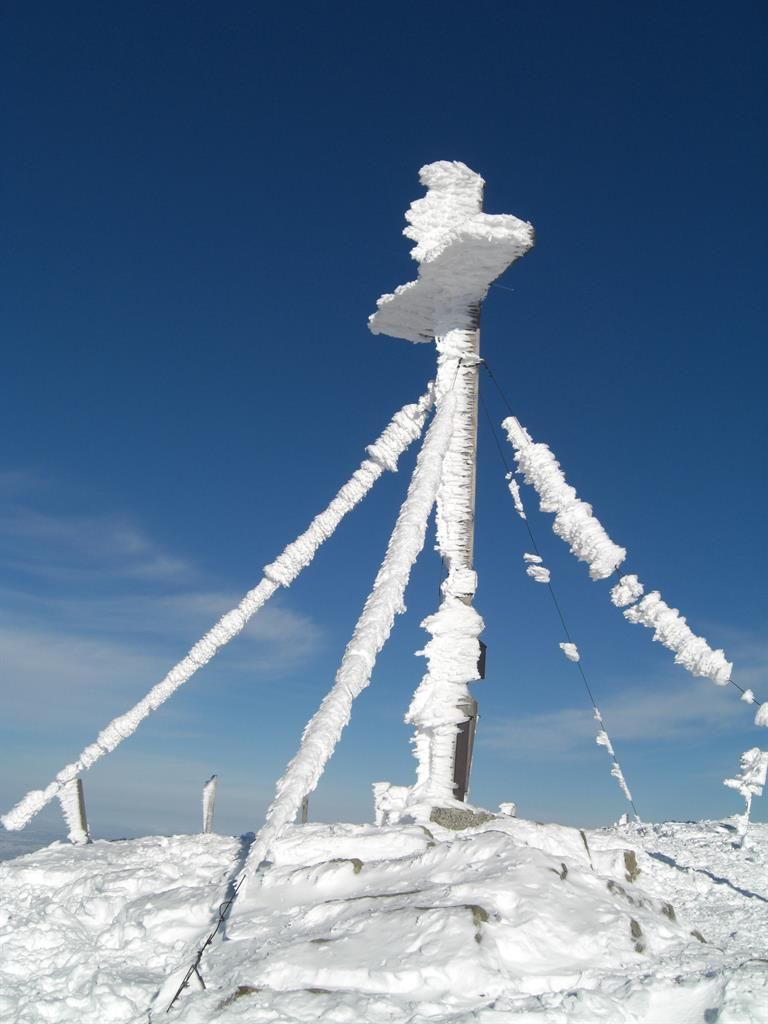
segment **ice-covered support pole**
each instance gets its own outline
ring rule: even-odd
[[[626,557],[626,550],[613,542],[599,521],[593,516],[591,506],[577,498],[575,489],[568,484],[554,455],[546,444],[534,443],[528,431],[511,415],[502,424],[515,451],[515,461],[527,484],[532,485],[539,495],[541,511],[555,513],[553,531],[569,544],[573,555],[588,564],[590,575],[594,580],[605,579],[613,574]],[[678,611],[665,603],[657,591],[643,596],[645,588],[636,575],[627,574],[611,589],[611,601],[623,610],[626,620],[654,629],[654,638],[675,653],[675,661],[696,676],[707,677],[718,685],[727,685],[731,680],[732,664],[727,661],[723,651],[712,649],[705,639],[694,634]],[[768,724],[768,714],[762,706],[758,712],[756,724]]]
[[[213,833],[213,828],[215,801],[218,778],[215,773],[204,783],[202,794],[202,807],[203,825],[202,829],[203,833]]]
[[[389,637],[396,615],[405,611],[404,595],[413,565],[423,547],[428,520],[436,499],[444,458],[451,439],[455,400],[449,395],[437,412],[422,446],[406,497],[402,505],[382,563],[336,674],[333,685],[304,730],[299,749],[277,784],[275,797],[267,812],[265,822],[255,839],[243,870],[243,877],[250,876],[266,858],[283,829],[294,820],[305,798],[315,787],[350,717],[353,701],[369,683],[377,655]]]
[[[431,637],[424,650],[429,668],[414,696],[406,720],[415,726],[414,749],[418,764],[413,801],[446,801],[453,798],[455,786],[466,786],[454,778],[458,730],[477,710],[467,684],[477,679],[482,620],[471,606],[476,587],[473,558],[479,345],[479,308],[492,282],[533,245],[533,227],[511,215],[488,215],[482,211],[484,179],[461,163],[443,161],[422,167],[419,178],[428,191],[407,210],[404,234],[416,243],[410,255],[419,263],[418,278],[381,297],[369,323],[372,331],[418,343],[435,340],[438,354],[437,409],[450,393],[455,398],[456,412],[437,502],[437,545],[447,570],[439,610],[422,623]]]
[[[385,470],[395,471],[399,457],[421,433],[427,415],[434,402],[434,389],[431,385],[416,404],[407,405],[397,412],[378,439],[366,449],[368,456],[322,513],[315,517],[305,531],[284,549],[281,555],[264,569],[264,576],[258,585],[247,593],[240,603],[221,618],[141,701],[127,712],[111,721],[98,735],[95,742],[86,747],[75,761],[64,767],[44,790],[33,790],[0,819],[7,830],[20,830],[67,785],[133,733],[141,722],[162,704],[199,669],[212,659],[218,650],[240,633],[251,618],[281,586],[287,587],[312,560],[320,545],[330,537],[344,516],[360,502]]]
[[[60,790],[58,797],[62,811],[68,830],[68,839],[75,845],[85,845],[91,842],[88,826],[86,813],[82,780],[77,778],[71,781]]]
[[[591,506],[577,497],[575,489],[568,484],[555,457],[547,445],[533,442],[527,431],[513,415],[501,423],[515,452],[515,461],[526,483],[532,485],[539,495],[541,511],[555,513],[553,531],[569,545],[574,556],[588,564],[591,578],[595,580],[609,578],[626,557],[626,550],[613,543],[597,518],[593,516]]]
[[[637,604],[625,609],[623,613],[627,621],[645,626],[654,630],[653,639],[674,652],[674,661],[695,676],[706,677],[718,685],[725,686],[731,681],[732,663],[727,661],[723,649],[713,650],[704,638],[695,635],[677,609],[669,607],[662,599],[658,591],[654,591],[643,597]]]
[[[745,801],[745,812],[743,816],[739,816],[739,834],[743,843],[747,831],[751,812],[752,797],[761,795],[768,775],[768,753],[756,747],[744,752],[740,758],[741,773],[733,778],[724,779],[724,785],[739,792]]]

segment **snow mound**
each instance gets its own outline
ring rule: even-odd
[[[202,961],[206,991],[190,985],[167,1018],[164,1010],[244,860],[252,837],[237,840],[214,835],[159,837],[74,847],[58,843],[0,866],[0,1018],[24,1023],[176,1020],[191,1024],[216,1021],[289,1022],[527,1022],[531,1024],[714,1021],[735,1024],[763,1021],[768,977],[762,957],[768,933],[768,902],[764,890],[768,825],[755,825],[749,847],[735,852],[729,823],[673,824],[640,829],[587,831],[502,817],[456,835],[436,826],[294,825],[275,846],[273,861],[263,869]]]

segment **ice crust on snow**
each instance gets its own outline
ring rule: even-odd
[[[533,227],[511,215],[490,215],[482,212],[483,179],[460,162],[441,161],[422,167],[419,180],[428,188],[427,195],[411,204],[405,218],[410,223],[404,230],[405,236],[417,242],[410,255],[419,263],[419,278],[397,288],[394,294],[383,295],[377,302],[378,311],[369,318],[370,331],[416,342],[428,341],[453,329],[470,329],[475,323],[477,306],[485,296],[492,282],[533,245]]]
[[[626,550],[613,543],[599,521],[593,516],[591,506],[577,497],[575,489],[568,484],[555,457],[547,445],[533,442],[529,434],[514,416],[509,416],[502,424],[515,451],[515,461],[526,483],[533,486],[539,495],[541,511],[555,513],[553,531],[569,545],[574,556],[588,564],[591,579],[608,579],[626,557]]]
[[[618,583],[611,589],[610,593],[611,601],[616,607],[623,608],[639,599],[644,594],[644,586],[639,580],[637,575],[629,574],[621,577]]]
[[[638,623],[654,630],[653,640],[658,641],[675,653],[675,663],[680,664],[695,676],[707,677],[717,684],[723,686],[729,683],[733,666],[726,659],[723,650],[713,650],[703,638],[695,635],[686,624],[686,619],[680,615],[677,609],[671,608],[663,601],[659,592],[655,591],[648,594],[635,605],[625,610],[623,614],[629,622]]]
[[[320,545],[331,535],[343,517],[361,501],[385,469],[395,470],[398,456],[420,435],[426,417],[434,402],[434,390],[431,385],[416,404],[407,405],[397,412],[382,434],[367,450],[369,455],[324,511],[317,516],[299,538],[287,546],[279,558],[264,569],[265,576],[257,586],[247,593],[238,606],[225,614],[214,627],[199,640],[182,660],[131,709],[108,724],[98,735],[96,741],[85,748],[75,762],[65,766],[44,790],[31,790],[14,808],[0,817],[0,821],[7,830],[20,830],[67,785],[132,734],[143,720],[161,705],[220,649],[241,632],[249,620],[281,586],[288,586],[311,561]]]
[[[578,662],[580,659],[580,654],[577,645],[571,642],[561,642],[559,646],[567,659],[573,662]]]
[[[452,434],[455,398],[448,394],[438,408],[418,457],[416,467],[390,539],[384,559],[343,656],[332,687],[305,728],[298,751],[277,784],[275,797],[267,811],[265,821],[254,842],[244,868],[244,874],[252,876],[266,859],[284,828],[294,820],[304,799],[315,787],[350,717],[353,700],[369,683],[377,655],[389,637],[396,615],[405,611],[404,595],[412,567],[423,546],[429,516],[436,500],[443,462]]]

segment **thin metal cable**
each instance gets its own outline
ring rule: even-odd
[[[483,365],[498,391],[503,402],[511,415],[515,414],[506,395],[498,382],[486,360],[484,358]],[[621,570],[617,567],[608,579],[629,574],[629,569],[624,565]],[[748,691],[732,678],[729,678],[728,683],[734,686],[742,695]],[[764,702],[757,699],[750,689],[749,692],[752,693],[752,703],[757,707],[763,706]],[[498,449],[500,447],[492,422],[491,426]],[[507,469],[507,472],[511,472],[506,459],[502,452],[502,458]]]
[[[568,643],[575,645],[569,629],[560,603],[550,579],[546,584],[555,609]],[[480,403],[484,414],[495,441],[497,449],[501,457],[507,476],[512,476],[512,471],[505,455],[492,420],[484,401],[481,396]],[[575,664],[591,703],[599,724],[603,723],[603,718],[584,670],[580,658]],[[540,550],[529,521],[526,515],[523,521],[535,554],[543,561]],[[633,799],[629,796],[628,801],[638,821],[641,820]],[[624,778],[618,758],[614,754],[610,757]],[[607,732],[607,727],[603,724],[603,729]]]

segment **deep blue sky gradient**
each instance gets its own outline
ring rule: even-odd
[[[486,177],[486,210],[528,218],[536,227],[537,247],[492,290],[483,310],[482,352],[521,420],[557,453],[570,479],[630,556],[627,564],[736,661],[735,677],[768,697],[765,411],[766,13],[756,4],[443,3],[406,4],[15,3],[5,6],[2,36],[2,458],[0,465],[0,685],[4,690],[2,807],[49,779],[111,717],[143,694],[330,498],[397,407],[419,395],[433,368],[434,349],[370,335],[365,324],[378,296],[415,275],[401,231],[405,207],[421,193],[417,168],[435,159],[460,159]],[[407,472],[383,480],[256,631],[211,665],[85,781],[95,832],[196,829],[200,784],[214,770],[222,775],[219,826],[235,832],[255,827],[305,722],[326,690],[373,578],[407,480]],[[487,622],[488,680],[476,689],[482,714],[472,798],[487,806],[514,799],[527,817],[589,824],[614,820],[624,808],[592,733],[579,676],[557,649],[561,633],[545,592],[522,574],[527,538],[511,508],[497,451],[483,422],[479,474],[477,605]],[[739,810],[738,797],[720,785],[746,747],[768,743],[735,693],[692,681],[641,628],[628,626],[553,534],[527,494],[532,523],[553,577],[642,814],[649,818],[718,816]],[[413,766],[402,716],[423,669],[419,620],[434,607],[440,571],[429,541],[401,618],[312,806],[319,817],[370,818],[370,781],[410,782]],[[487,378],[483,398],[496,425],[507,410]]]

